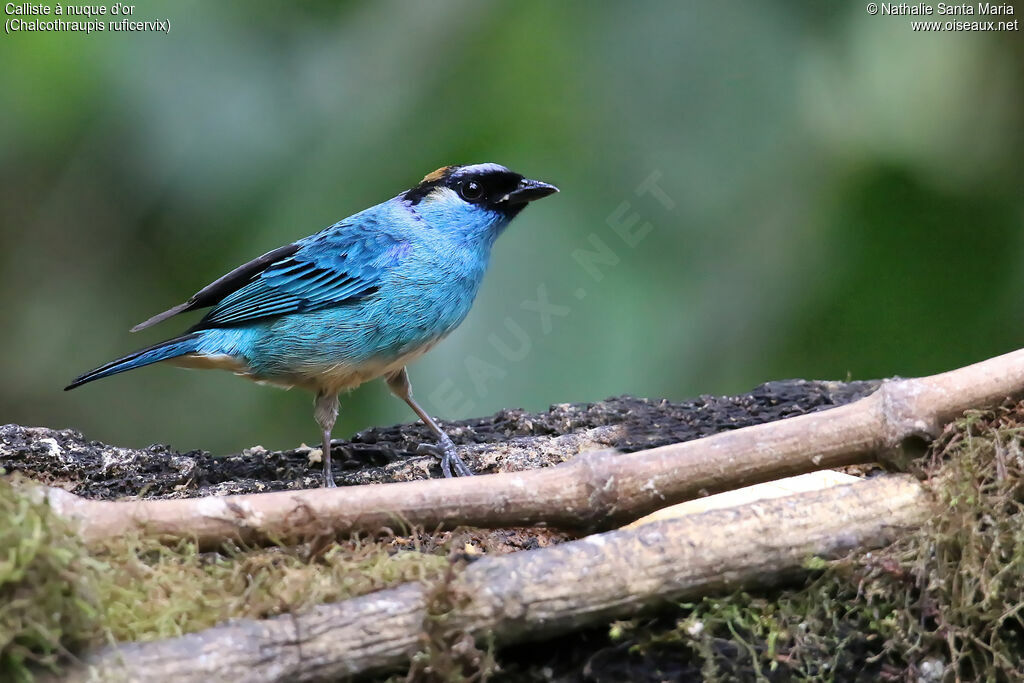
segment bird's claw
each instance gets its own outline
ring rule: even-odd
[[[437,444],[420,444],[415,451],[419,454],[429,454],[439,458],[442,471],[445,478],[453,478],[453,469],[456,475],[462,477],[470,476],[474,474],[458,455],[452,441],[446,437]]]

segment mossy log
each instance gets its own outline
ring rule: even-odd
[[[852,549],[883,547],[933,514],[933,499],[912,477],[893,475],[864,480],[854,484],[675,519],[597,535],[545,549],[479,560],[457,571],[441,588],[412,583],[339,603],[322,605],[302,615],[288,615],[265,620],[239,620],[176,639],[116,646],[89,657],[67,680],[174,680],[319,681],[401,667],[421,646],[424,630],[441,629],[443,638],[457,632],[500,644],[546,637],[681,599],[742,586],[771,584],[800,571],[810,557],[835,557]]]
[[[557,407],[548,413],[584,417],[561,428],[527,436],[490,434],[492,441],[461,446],[478,469],[500,470],[496,475],[456,481],[408,481],[391,486],[351,486],[340,491],[300,491],[278,479],[274,486],[291,490],[256,495],[182,499],[202,492],[195,470],[162,494],[171,499],[117,502],[93,501],[51,489],[55,511],[79,521],[82,534],[96,541],[126,530],[196,538],[212,546],[222,539],[260,540],[264,537],[373,531],[388,522],[502,525],[534,521],[584,529],[607,526],[681,499],[817,468],[886,459],[917,450],[966,409],[992,406],[1024,391],[1024,352],[1016,352],[933,377],[890,381],[865,388],[870,395],[832,410],[814,412],[825,405],[785,407],[794,418],[774,421],[780,408],[770,403],[774,416],[714,425],[712,436],[666,445],[657,442],[693,428],[684,410],[671,420],[658,417],[679,407],[665,402],[636,401],[646,413],[642,430],[631,430],[631,409],[597,425],[589,421],[592,408],[606,416],[612,403]],[[775,581],[800,570],[807,555],[831,556],[851,548],[883,545],[930,513],[934,505],[912,479],[878,478],[818,493],[800,495],[609,534],[508,558],[489,558],[456,572],[440,589],[411,584],[300,614],[261,621],[236,621],[173,641],[125,645],[87,659],[92,669],[78,669],[77,675],[182,677],[236,675],[231,667],[255,668],[267,680],[315,680],[352,672],[384,670],[404,660],[432,630],[509,642],[558,633],[671,600],[734,587]],[[33,455],[75,466],[73,441],[79,436],[11,426],[0,429],[0,466],[26,471]],[[414,464],[395,461],[381,469],[404,476]],[[592,448],[603,445],[638,451],[627,455]],[[847,385],[837,384],[846,401],[857,398]],[[897,486],[862,500],[862,491]],[[190,457],[150,448],[169,459]],[[304,465],[305,453],[298,450],[290,456]],[[742,403],[747,397],[717,400]]]

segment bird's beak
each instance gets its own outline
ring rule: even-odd
[[[523,205],[530,202],[550,195],[559,192],[558,188],[553,185],[539,181],[527,179],[522,179],[517,188],[502,198],[501,202],[506,202],[511,205]]]

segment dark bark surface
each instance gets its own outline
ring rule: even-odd
[[[695,439],[708,435],[845,404],[869,394],[878,386],[878,382],[823,382],[792,380],[763,384],[747,394],[730,397],[704,396],[681,403],[624,396],[593,403],[558,404],[539,414],[509,408],[489,417],[441,423],[475,472],[514,471],[557,464],[587,449],[612,448],[627,452]],[[177,452],[163,444],[135,450],[87,440],[80,432],[8,425],[0,427],[0,468],[9,473],[19,472],[43,483],[60,486],[88,498],[106,499],[134,496],[147,498],[175,497],[258,492],[319,486],[320,465],[306,448],[271,452],[257,446],[236,454],[219,457],[203,451]],[[333,449],[338,485],[410,480],[440,475],[435,457],[415,453],[418,444],[433,442],[430,433],[420,424],[366,429],[348,441],[335,440]]]

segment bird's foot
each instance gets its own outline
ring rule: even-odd
[[[473,476],[473,473],[465,463],[458,455],[454,443],[445,435],[437,445],[431,444],[420,444],[415,451],[421,454],[430,454],[441,459],[441,468],[445,478],[452,478],[454,469],[455,474],[460,477]]]

